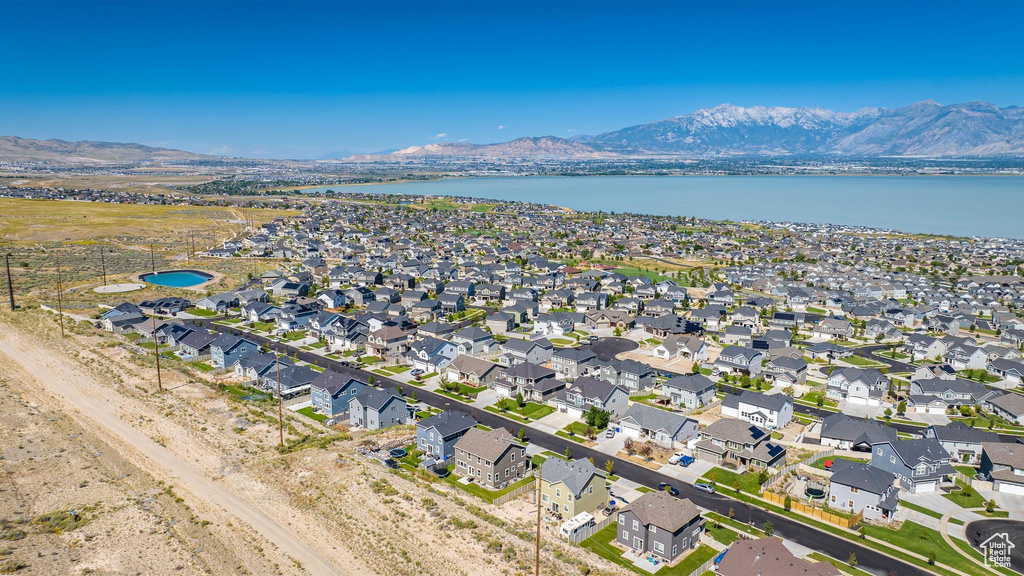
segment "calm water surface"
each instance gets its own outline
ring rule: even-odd
[[[159,272],[155,274],[146,274],[141,277],[143,281],[151,284],[170,287],[190,287],[210,280],[212,276],[203,273],[191,271],[169,271],[167,272]]]
[[[388,192],[422,195],[452,195],[553,204],[576,209],[691,216],[718,219],[829,223],[866,226],[913,232],[973,236],[1024,238],[1024,177],[916,176],[595,176],[571,177],[472,178],[382,185],[353,189],[362,192]],[[346,191],[346,186],[325,186],[312,191]]]

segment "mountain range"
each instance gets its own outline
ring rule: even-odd
[[[70,142],[56,139],[44,140],[31,139],[14,136],[0,136],[0,162],[33,162],[46,161],[66,163],[111,163],[180,160],[210,158],[209,156],[179,150],[146,146],[141,144],[94,141],[82,141]]]
[[[1001,108],[989,103],[975,101],[944,106],[929,100],[898,108],[866,108],[853,112],[839,112],[825,109],[765,106],[743,107],[728,104],[592,136],[558,137],[554,136],[526,137],[495,143],[438,142],[386,152],[349,156],[349,160],[420,160],[429,158],[490,160],[513,159],[590,159],[679,157],[684,158],[720,158],[754,156],[916,157],[923,158],[960,157],[1024,156],[1024,108],[1016,106]],[[15,136],[0,136],[0,162],[46,161],[72,163],[102,163],[166,161],[215,158],[208,155],[131,143],[26,139]],[[334,159],[349,153],[336,153]]]
[[[492,144],[440,143],[409,147],[388,154],[353,156],[355,160],[425,157],[517,158],[542,157],[583,158],[657,156],[706,157],[751,156],[804,156],[809,155],[930,157],[1024,155],[1024,108],[1013,106],[1004,108],[978,101],[944,106],[930,100],[899,108],[867,108],[847,113],[818,108],[802,108],[757,106],[746,108],[729,104],[698,110],[693,113],[630,127],[593,136],[581,136],[569,139],[552,136],[527,138]]]

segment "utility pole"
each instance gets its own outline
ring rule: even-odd
[[[154,246],[152,242],[151,245],[151,262],[152,272],[155,273],[155,259]]]
[[[5,259],[7,276],[7,281],[9,297],[10,307],[13,312],[16,308],[15,303],[12,279],[9,262],[10,255],[9,253],[5,255]]]
[[[155,314],[155,309],[153,314],[151,316],[155,359],[158,383],[158,389],[162,394],[162,382],[159,358],[160,358],[159,351],[158,339],[156,331],[157,328]]]
[[[541,499],[542,485],[542,467],[538,467],[537,498],[537,504],[538,508],[537,512],[536,533],[535,556],[535,576],[539,576],[541,529],[541,507],[542,503]]]
[[[57,267],[57,286],[58,308],[58,312],[61,331],[62,338],[65,337],[65,332],[63,320],[62,293],[62,283],[59,253],[55,252]]]
[[[101,264],[103,279],[103,285],[105,286],[107,285],[107,281],[105,269],[105,255],[104,257],[105,248],[101,245],[99,248],[101,259]]]
[[[277,377],[279,419],[279,437],[280,435],[279,445],[283,448],[283,401],[281,392],[280,373],[280,367],[279,354],[275,349],[275,357]]]

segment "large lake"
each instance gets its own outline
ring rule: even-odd
[[[692,216],[715,219],[808,222],[866,226],[912,232],[972,236],[1024,238],[1024,177],[980,176],[593,176],[585,177],[537,177],[473,178],[389,184],[354,189],[363,192],[388,192],[421,195],[449,195],[534,202],[584,210]],[[347,190],[344,186],[328,186],[309,190]]]

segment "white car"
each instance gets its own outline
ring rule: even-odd
[[[677,452],[671,456],[668,461],[668,463],[674,465],[678,464],[680,460],[684,455],[684,454],[680,452]]]

